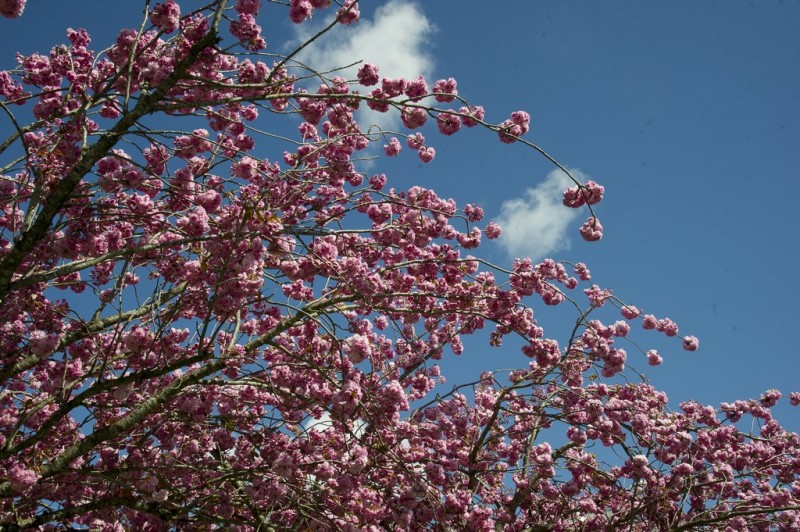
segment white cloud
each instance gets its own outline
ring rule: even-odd
[[[319,418],[320,419],[309,418],[301,425],[304,434],[308,434],[310,432],[324,432],[336,425],[327,411],[323,411]],[[361,419],[357,419],[353,422],[352,435],[356,438],[361,438],[367,427],[367,422]]]
[[[302,424],[303,432],[306,433],[313,431],[314,432],[324,432],[333,426],[333,422],[328,412],[323,411],[319,419],[309,418]]]
[[[301,62],[321,72],[335,70],[360,60],[380,66],[379,75],[383,77],[397,78],[402,77],[412,79],[422,74],[432,84],[431,76],[434,66],[431,56],[427,52],[429,38],[434,30],[434,26],[415,3],[401,0],[392,0],[377,9],[373,19],[361,18],[357,24],[337,27],[301,52],[297,58]],[[357,118],[365,132],[369,125],[375,124],[384,129],[397,129],[400,121],[397,113],[376,113],[362,105]],[[320,29],[321,25],[296,25],[297,36],[302,42]],[[357,66],[328,75],[337,75],[355,79]],[[368,92],[370,88],[363,88],[361,92]]]
[[[557,169],[550,172],[545,180],[536,186],[526,190],[523,197],[513,198],[502,203],[500,215],[494,220],[503,228],[498,242],[511,257],[530,257],[535,260],[543,258],[557,251],[568,249],[570,245],[569,233],[571,222],[581,213],[581,209],[572,209],[562,205],[563,191],[574,184],[563,171]],[[587,176],[578,170],[569,169],[570,173],[581,182],[587,181]]]

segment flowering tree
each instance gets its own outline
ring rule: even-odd
[[[771,419],[779,392],[714,408],[689,401],[670,411],[665,395],[626,370],[626,351],[618,345],[634,327],[657,330],[695,351],[697,338],[680,336],[675,322],[638,311],[592,283],[587,265],[520,259],[505,269],[470,255],[484,236],[495,239],[501,231],[473,204],[461,207],[422,186],[397,191],[384,174],[364,174],[356,159],[376,144],[393,157],[406,145],[426,164],[436,155],[423,133],[427,122],[445,136],[473,126],[506,143],[523,144],[559,164],[524,138],[531,118],[522,110],[497,123],[458,95],[455,80],[383,79],[376,65],[361,64],[355,80],[324,73],[295,61],[298,50],[282,57],[264,54],[261,0],[214,1],[193,10],[170,0],[149,7],[138,29],[124,29],[107,51],[92,52],[87,31],[67,29],[67,42],[44,55],[18,56],[18,66],[0,73],[0,102],[9,134],[0,146],[0,520],[6,528],[69,526],[109,529],[372,529],[576,530],[799,529],[800,525],[800,438]],[[510,337],[522,345],[518,370],[484,372],[478,381],[445,388],[437,360],[463,353],[462,337],[485,329],[494,348]],[[331,26],[359,22],[357,1],[290,0],[287,15],[299,24],[318,11],[332,22],[311,39],[324,39]],[[592,207],[603,198],[603,186],[576,180],[564,194],[565,208],[587,209],[582,238],[599,241],[603,231]],[[571,336],[557,343],[536,324],[533,306],[574,305],[576,321]],[[261,156],[262,123],[297,126],[274,161]],[[394,134],[359,124],[353,114],[361,107],[398,115],[405,130]],[[0,0],[0,15],[21,16],[25,0]],[[655,367],[662,357],[651,349],[644,353]],[[270,17],[288,9],[276,1]]]

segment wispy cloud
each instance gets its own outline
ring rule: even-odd
[[[415,3],[401,0],[392,0],[377,9],[372,20],[362,17],[356,25],[335,27],[332,32],[302,51],[297,59],[319,71],[335,70],[359,60],[380,66],[379,74],[383,77],[396,78],[400,77],[413,78],[423,74],[430,81],[434,66],[433,60],[427,52],[429,39],[434,30],[434,26]],[[362,106],[357,117],[364,131],[372,123],[384,129],[397,129],[399,119],[396,113],[383,114],[374,112]],[[311,36],[321,25],[297,25],[298,38],[302,40]],[[352,67],[334,74],[354,79],[358,67]]]
[[[526,190],[523,196],[505,201],[501,207],[501,211],[496,220],[503,230],[498,242],[511,257],[530,257],[535,260],[543,258],[555,252],[568,249],[570,245],[569,235],[571,222],[580,214],[580,210],[565,207],[562,203],[563,191],[574,184],[562,170],[552,170],[545,180],[536,186]],[[578,180],[585,182],[588,177],[578,170],[569,169],[570,173]]]

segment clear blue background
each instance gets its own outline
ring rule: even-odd
[[[800,165],[800,1],[672,1],[440,1],[415,4],[437,28],[427,43],[437,77],[457,77],[461,95],[487,108],[487,119],[498,123],[519,108],[534,116],[530,138],[571,168],[578,168],[606,186],[606,197],[597,210],[607,232],[601,243],[587,244],[576,238],[579,221],[571,228],[573,245],[553,258],[587,262],[597,283],[614,289],[616,295],[661,317],[668,316],[680,323],[681,333],[699,336],[702,348],[693,354],[682,351],[679,342],[662,340],[661,335],[635,330],[642,347],[657,346],[666,360],[661,368],[650,369],[632,346],[627,347],[634,366],[646,372],[655,385],[667,392],[673,404],[690,398],[713,404],[758,395],[767,389],[800,390],[800,362],[797,276],[800,251],[797,202]],[[420,183],[463,202],[479,202],[493,218],[502,204],[543,179],[553,166],[523,146],[503,146],[487,131],[468,130],[446,139],[429,132],[438,154],[432,165],[418,165],[410,153],[374,168],[401,177],[400,187]],[[121,2],[30,0],[22,19],[0,21],[0,67],[13,67],[13,52],[45,51],[64,40],[65,27],[85,27],[92,33],[96,50],[108,46],[121,27],[139,27],[142,3],[129,0]],[[455,384],[482,369],[525,363],[516,351],[499,352],[472,341],[449,382]],[[293,34],[292,26],[277,6],[269,6],[260,19],[271,51],[281,51]],[[568,308],[554,313],[536,306],[537,315],[556,337],[570,326]],[[788,408],[784,399],[779,418],[791,429],[800,429],[800,411]],[[511,262],[499,246],[488,244],[480,248],[493,262]],[[365,21],[372,15],[371,2],[361,2]]]

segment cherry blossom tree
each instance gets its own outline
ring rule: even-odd
[[[0,73],[0,102],[8,135],[0,145],[0,517],[4,528],[312,530],[800,530],[800,438],[771,417],[780,392],[716,407],[688,401],[671,410],[666,397],[626,365],[632,329],[653,329],[693,352],[699,340],[679,335],[676,323],[626,304],[593,281],[587,265],[521,258],[504,267],[474,256],[483,238],[496,238],[502,230],[475,205],[459,205],[420,185],[403,190],[359,160],[377,155],[413,157],[435,165],[433,139],[473,127],[477,136],[534,150],[570,175],[543,150],[525,139],[531,116],[522,110],[500,118],[460,97],[455,80],[383,78],[377,65],[361,63],[353,79],[299,62],[298,50],[282,56],[270,55],[260,24],[287,16],[298,25],[314,15],[331,21],[310,40],[328,39],[332,26],[358,24],[359,6],[355,0],[211,1],[201,6],[169,0],[151,5],[103,51],[93,51],[87,31],[67,29],[65,42],[46,53],[18,56],[16,66]],[[488,369],[473,383],[446,384],[437,360],[465,355],[462,339],[474,333],[494,348],[519,349],[516,370]],[[605,193],[601,184],[575,181],[564,193],[564,207],[586,210],[580,233],[587,242],[601,240],[603,230],[594,209]],[[575,323],[569,338],[549,338],[533,316],[553,304],[574,307]],[[356,112],[363,107],[397,116],[403,130],[394,133],[358,122]],[[12,18],[23,15],[25,0],[0,0],[0,14]],[[657,367],[663,356],[643,347],[637,357]]]

